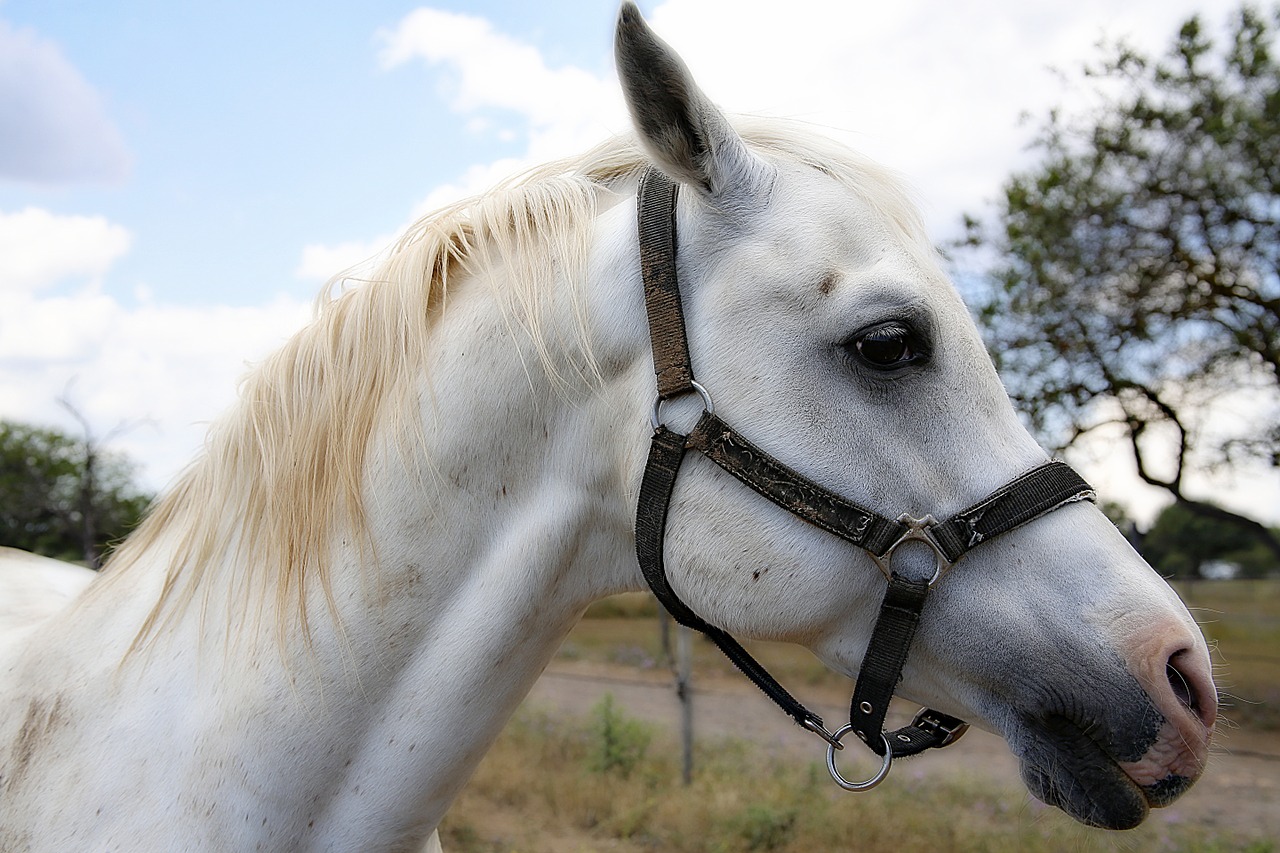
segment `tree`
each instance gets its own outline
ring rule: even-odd
[[[1185,22],[1168,54],[1156,62],[1122,44],[1103,47],[1103,62],[1085,69],[1095,106],[1073,115],[1051,110],[1033,146],[1039,162],[1008,180],[997,206],[995,227],[969,216],[960,255],[977,259],[985,289],[976,302],[987,343],[1013,396],[1046,443],[1063,448],[1105,425],[1120,429],[1142,481],[1167,490],[1186,510],[1238,526],[1280,556],[1280,541],[1258,521],[1193,498],[1185,491],[1185,473],[1192,468],[1250,463],[1280,472],[1280,68],[1273,58],[1280,8],[1266,16],[1246,7],[1234,15],[1224,46],[1216,46],[1196,17]],[[1209,407],[1246,390],[1257,414],[1224,428],[1209,423]]]
[[[84,439],[73,438],[60,431],[0,420],[0,545],[24,549],[56,558],[81,561],[96,569],[112,543],[121,540],[139,521],[152,499],[133,484],[133,466],[122,456],[103,450],[87,431]]]
[[[1237,526],[1195,512],[1176,501],[1162,511],[1143,540],[1141,549],[1145,558],[1159,571],[1166,576],[1181,578],[1202,578],[1202,567],[1211,561],[1220,560],[1239,565],[1245,576],[1259,577],[1276,568],[1276,561],[1259,554],[1256,540]]]

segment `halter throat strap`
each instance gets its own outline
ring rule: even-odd
[[[750,442],[715,414],[709,393],[694,380],[677,277],[675,212],[678,186],[654,168],[644,174],[638,192],[638,225],[641,267],[657,385],[653,435],[639,495],[636,524],[637,559],[653,593],[678,623],[705,633],[748,678],[797,723],[823,737],[829,743],[828,766],[839,784],[851,790],[865,790],[882,780],[894,758],[953,743],[966,727],[962,721],[936,711],[924,709],[910,725],[893,732],[882,732],[884,716],[900,678],[930,588],[968,550],[1066,504],[1095,498],[1092,488],[1064,462],[1050,462],[1024,474],[976,504],[942,522],[905,516],[892,521],[804,477]],[[888,586],[854,691],[849,724],[831,734],[820,718],[796,700],[726,631],[703,620],[677,596],[667,579],[663,551],[670,499],[686,451],[697,450],[748,487],[799,518],[869,552],[888,579]],[[840,739],[851,730],[885,760],[879,775],[865,783],[847,783],[834,766],[834,750],[843,748]],[[912,581],[892,572],[892,553],[907,541],[924,541],[938,557],[933,578]],[[702,396],[704,414],[687,436],[661,424],[661,402],[692,393]]]

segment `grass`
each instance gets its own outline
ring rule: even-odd
[[[1238,580],[1234,581],[1201,581],[1174,585],[1199,623],[1214,652],[1215,679],[1223,696],[1223,715],[1228,722],[1243,728],[1261,730],[1280,730],[1280,580]]]
[[[725,853],[740,851],[843,851],[944,851],[996,853],[1007,851],[1123,851],[1127,853],[1278,853],[1277,843],[1179,823],[1162,812],[1134,831],[1117,834],[1084,828],[1057,810],[1037,804],[1013,778],[1006,784],[939,772],[901,775],[873,795],[850,797],[830,783],[823,765],[732,740],[698,742],[692,786],[680,786],[680,756],[673,734],[646,727],[610,703],[582,719],[555,719],[526,707],[505,730],[443,822],[442,835],[448,853],[578,853],[582,851]],[[1178,586],[1214,648],[1221,686],[1235,698],[1225,712],[1241,728],[1280,728],[1280,581],[1230,581]],[[653,601],[647,596],[630,594],[595,604],[565,643],[560,657],[648,669],[665,667]],[[785,682],[844,691],[848,681],[828,673],[807,651],[789,646],[752,643],[752,650]],[[731,668],[709,643],[693,644],[698,677],[729,675]],[[633,738],[645,742],[642,750],[627,749]],[[621,755],[627,760],[601,761],[601,755]]]
[[[653,597],[642,593],[629,593],[606,599],[591,606],[560,649],[558,657],[563,660],[578,660],[632,666],[642,669],[667,667],[660,632],[656,629],[657,605]],[[742,644],[771,671],[783,678],[786,684],[801,687],[826,687],[843,692],[848,690],[848,679],[831,672],[807,650],[791,644],[746,641]],[[714,644],[700,640],[693,644],[693,669],[700,676],[741,677]]]
[[[931,773],[876,791],[874,796],[852,797],[833,788],[820,764],[763,755],[747,743],[730,740],[700,745],[692,786],[679,786],[678,751],[670,740],[655,736],[653,748],[626,773],[600,771],[593,758],[600,751],[588,723],[522,710],[503,734],[445,820],[441,835],[449,853],[538,853],[588,851],[703,853],[830,851],[945,851],[995,853],[1046,853],[1060,850],[1183,853],[1276,853],[1273,843],[1155,821],[1120,836],[1082,827],[1064,815],[1032,801],[1020,789]]]

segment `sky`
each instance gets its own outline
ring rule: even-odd
[[[610,56],[616,4],[599,0],[450,0],[426,5],[388,0],[348,1],[0,0],[0,418],[79,430],[59,400],[69,400],[108,444],[136,461],[144,487],[161,490],[197,451],[208,423],[235,400],[237,378],[307,321],[315,297],[329,277],[374,253],[422,214],[539,162],[574,153],[628,126]],[[915,188],[935,240],[954,238],[963,212],[983,213],[1011,171],[1027,164],[1037,116],[1081,98],[1079,67],[1105,38],[1159,52],[1193,12],[1219,27],[1237,6],[1236,0],[1005,0],[861,2],[857,0],[669,0],[640,4],[650,22],[683,56],[708,94],[729,112],[783,116],[811,123],[905,175]],[[1167,498],[1137,483],[1122,455],[1102,444],[1074,459],[1102,491],[1147,521]],[[1239,474],[1192,481],[1201,494],[1280,521],[1280,483]]]

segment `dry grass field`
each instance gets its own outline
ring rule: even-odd
[[[1117,834],[1087,829],[1030,798],[1019,784],[1012,759],[996,738],[977,732],[947,751],[906,764],[872,794],[848,795],[828,781],[821,751],[776,711],[749,711],[756,698],[708,642],[694,642],[697,736],[692,784],[682,785],[669,675],[652,603],[644,596],[626,596],[598,604],[567,639],[555,664],[483,763],[441,828],[448,853],[585,853],[589,851],[686,851],[700,853],[743,851],[985,851],[1151,851],[1276,853],[1280,800],[1280,581],[1199,582],[1179,589],[1215,647],[1220,685],[1226,695],[1223,753],[1184,802],[1156,813],[1138,830]],[[849,685],[800,649],[761,643],[752,649],[788,685],[825,710],[847,702]]]

